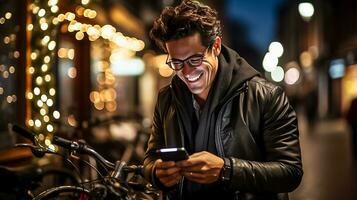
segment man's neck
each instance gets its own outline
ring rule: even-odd
[[[200,97],[197,95],[193,95],[195,99],[199,105],[201,109],[202,109],[206,101],[207,100]]]

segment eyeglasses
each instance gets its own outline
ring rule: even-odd
[[[168,60],[169,56],[169,54],[166,59],[166,64],[172,69],[176,71],[177,71],[181,70],[184,66],[185,62],[186,63],[191,67],[197,67],[201,65],[203,61],[205,56],[205,52],[207,51],[208,47],[200,54],[195,54],[183,60],[178,59],[174,59]]]

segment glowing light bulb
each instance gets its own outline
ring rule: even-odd
[[[53,88],[52,87],[49,91],[49,94],[52,96],[54,96],[56,93],[55,89]]]
[[[35,72],[35,68],[31,66],[32,67],[29,67],[28,71],[31,75],[32,74]]]
[[[47,63],[49,63],[51,59],[50,60],[50,56],[45,56],[44,58],[44,62]]]
[[[53,132],[54,129],[52,125],[50,124],[48,124],[47,127],[47,131],[52,132]]]
[[[48,82],[52,81],[51,80],[51,75],[47,74],[45,77],[45,81]]]
[[[36,84],[38,85],[42,85],[43,81],[43,78],[39,76],[39,77],[36,78]]]
[[[53,114],[53,116],[55,119],[59,119],[60,117],[60,113],[58,111],[54,111]]]
[[[67,57],[72,60],[74,59],[75,53],[74,49],[69,49],[67,52]]]
[[[47,115],[46,114],[43,118],[44,122],[49,122],[49,116]]]
[[[29,24],[27,27],[28,32],[29,31],[32,31],[33,29],[33,24]]]
[[[81,0],[81,4],[83,5],[87,5],[89,2],[89,0]]]
[[[57,6],[52,6],[51,9],[52,14],[53,13],[57,13],[59,9],[59,7]]]
[[[48,65],[47,64],[43,64],[41,67],[41,69],[44,73],[45,72],[48,70]]]
[[[38,6],[34,6],[32,9],[33,14],[37,14],[39,12],[40,8]]]
[[[37,106],[41,108],[42,106],[43,108],[43,102],[40,100],[37,101]]]
[[[8,19],[10,19],[12,17],[12,13],[8,12],[5,14],[5,18]]]
[[[59,20],[57,17],[53,18],[52,23],[52,24],[57,25],[59,22]]]
[[[30,56],[32,60],[35,60],[37,57],[38,56],[36,52],[32,52]]]
[[[27,94],[27,98],[30,100],[33,99],[33,93],[32,92],[28,92]]]
[[[46,116],[46,110],[43,108],[40,109],[40,114],[44,116],[45,114]]]
[[[42,123],[41,122],[40,120],[36,119],[35,121],[35,125],[36,127],[40,127]]]
[[[38,16],[41,17],[43,17],[46,13],[45,9],[40,9],[38,12]]]
[[[56,42],[55,41],[51,41],[50,43],[49,41],[48,48],[49,50],[53,50],[56,46]]]
[[[48,29],[48,24],[46,23],[42,23],[40,26],[41,30],[45,30],[44,31]]]
[[[274,56],[278,58],[281,57],[284,51],[282,44],[279,42],[272,42],[269,46],[269,52],[273,54]]]
[[[13,100],[12,96],[7,96],[6,100],[7,100],[8,103],[11,103]]]
[[[46,102],[48,98],[47,97],[44,93],[42,96],[41,94],[41,100],[44,102]]]
[[[307,2],[303,2],[298,5],[298,9],[300,14],[303,18],[303,19],[308,21],[313,16],[314,12],[314,7],[311,3]]]
[[[50,108],[53,104],[53,100],[52,99],[48,99],[46,103]]]
[[[11,74],[15,73],[15,67],[14,66],[10,66],[9,71]]]
[[[48,138],[47,139],[45,139],[45,144],[47,146],[51,145],[51,141]],[[48,127],[48,126],[47,126]],[[48,129],[48,128],[47,129]]]
[[[28,119],[28,124],[30,127],[34,126],[34,122],[31,118],[29,121]]]
[[[34,88],[34,93],[35,95],[39,95],[40,93],[40,89],[37,87]]]
[[[84,37],[84,33],[80,31],[75,34],[75,38],[78,40],[82,40]]]

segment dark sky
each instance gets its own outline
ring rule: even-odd
[[[228,16],[229,16],[243,22],[248,28],[248,33],[250,41],[259,51],[261,53],[266,52],[270,43],[275,40],[275,30],[276,20],[277,6],[284,0],[227,0],[226,8]]]

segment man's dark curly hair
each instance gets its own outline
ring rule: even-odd
[[[159,18],[154,21],[154,25],[150,32],[150,36],[156,43],[160,48],[166,52],[165,42],[180,39],[185,37],[190,36],[196,33],[200,33],[201,37],[202,44],[207,47],[211,46],[217,36],[222,37],[221,29],[221,25],[216,11],[208,6],[196,1],[187,0],[183,0],[178,6],[174,7],[168,7],[163,10]]]

